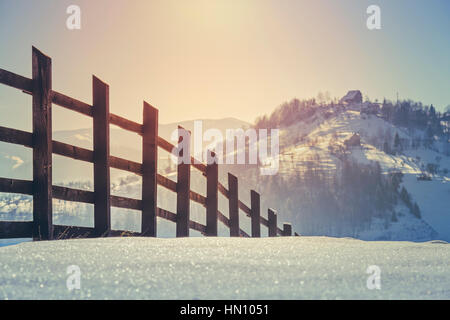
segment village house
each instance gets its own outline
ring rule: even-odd
[[[363,100],[362,94],[360,90],[351,90],[342,98],[341,98],[340,102],[341,104],[349,106],[354,105],[361,104]]]

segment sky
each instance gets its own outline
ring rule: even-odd
[[[371,99],[396,99],[396,95],[434,105],[441,111],[450,103],[450,40],[450,1],[376,0],[194,0],[57,0],[0,0],[0,67],[31,78],[31,50],[32,44],[52,58],[53,89],[92,104],[92,74],[110,84],[110,103],[112,112],[140,122],[142,118],[143,99],[159,109],[160,122],[165,123],[196,119],[232,117],[251,122],[258,116],[269,113],[279,105],[293,98],[309,98],[327,90],[333,97],[342,97],[348,90],[359,89]],[[31,99],[17,90],[0,86],[0,125],[31,130]],[[80,115],[54,107],[53,128],[57,130],[91,127],[91,121]],[[81,8],[81,30],[70,30],[66,27],[67,7],[74,4]],[[374,4],[381,8],[381,30],[370,30],[366,27],[367,7]]]

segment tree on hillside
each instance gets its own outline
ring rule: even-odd
[[[429,111],[429,115],[431,119],[435,119],[436,117],[436,111],[433,105],[431,105]]]
[[[414,204],[411,211],[414,216],[420,219],[421,218],[421,214],[420,209],[417,203],[414,203]]]
[[[401,147],[401,144],[398,132],[396,132],[394,140],[394,147],[396,151],[400,151]]]
[[[381,110],[382,117],[387,121],[391,123],[393,119],[393,115],[394,107],[391,102],[389,102],[385,99],[384,99]]]

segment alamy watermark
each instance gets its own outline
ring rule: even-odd
[[[66,21],[66,27],[70,30],[80,30],[81,28],[81,9],[79,6],[75,5],[71,5],[67,7],[66,12],[69,15]]]
[[[267,129],[226,129],[225,138],[221,130],[213,128],[203,131],[203,121],[194,121],[194,131],[192,133],[182,128],[172,131],[171,140],[178,142],[176,146],[172,151],[172,160],[177,164],[191,164],[191,152],[190,147],[191,135],[193,139],[194,152],[192,154],[194,158],[194,163],[205,163],[210,164],[214,163],[221,164],[258,165],[261,175],[274,175],[278,173],[279,165],[279,129],[270,129],[270,136]],[[214,152],[214,157],[209,154],[210,150]],[[268,146],[270,143],[270,155],[268,152]],[[205,142],[208,144],[203,148]]]
[[[381,288],[381,270],[379,266],[375,265],[371,265],[366,269],[366,273],[371,275],[367,278],[366,285],[369,290],[373,290],[375,289],[380,290]]]
[[[366,25],[369,30],[377,30],[381,29],[381,10],[379,6],[377,5],[371,5],[367,8],[366,13],[369,15],[366,22]]]
[[[82,289],[81,288],[81,270],[79,266],[75,265],[71,265],[67,267],[66,272],[68,276],[66,280],[66,286],[69,291],[78,290]]]
[[[81,30],[81,8],[77,5],[71,5],[67,7],[66,12],[69,16],[67,18],[66,23],[66,27],[70,30]],[[377,30],[381,29],[381,8],[377,5],[371,5],[367,7],[366,12],[369,15],[366,21],[366,25],[369,30]]]

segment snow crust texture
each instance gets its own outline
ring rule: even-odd
[[[287,237],[283,238],[242,239],[238,238],[196,238],[174,239],[128,238],[86,239],[40,242],[28,242],[0,248],[0,299],[450,299],[450,247],[444,240],[421,243],[405,242],[368,242],[347,238],[343,239],[322,237]],[[67,268],[73,265],[78,266],[80,271],[80,289],[68,290],[67,280],[72,274],[67,274]],[[368,289],[367,282],[372,273],[367,273],[368,266],[378,266],[380,271],[380,289]]]

